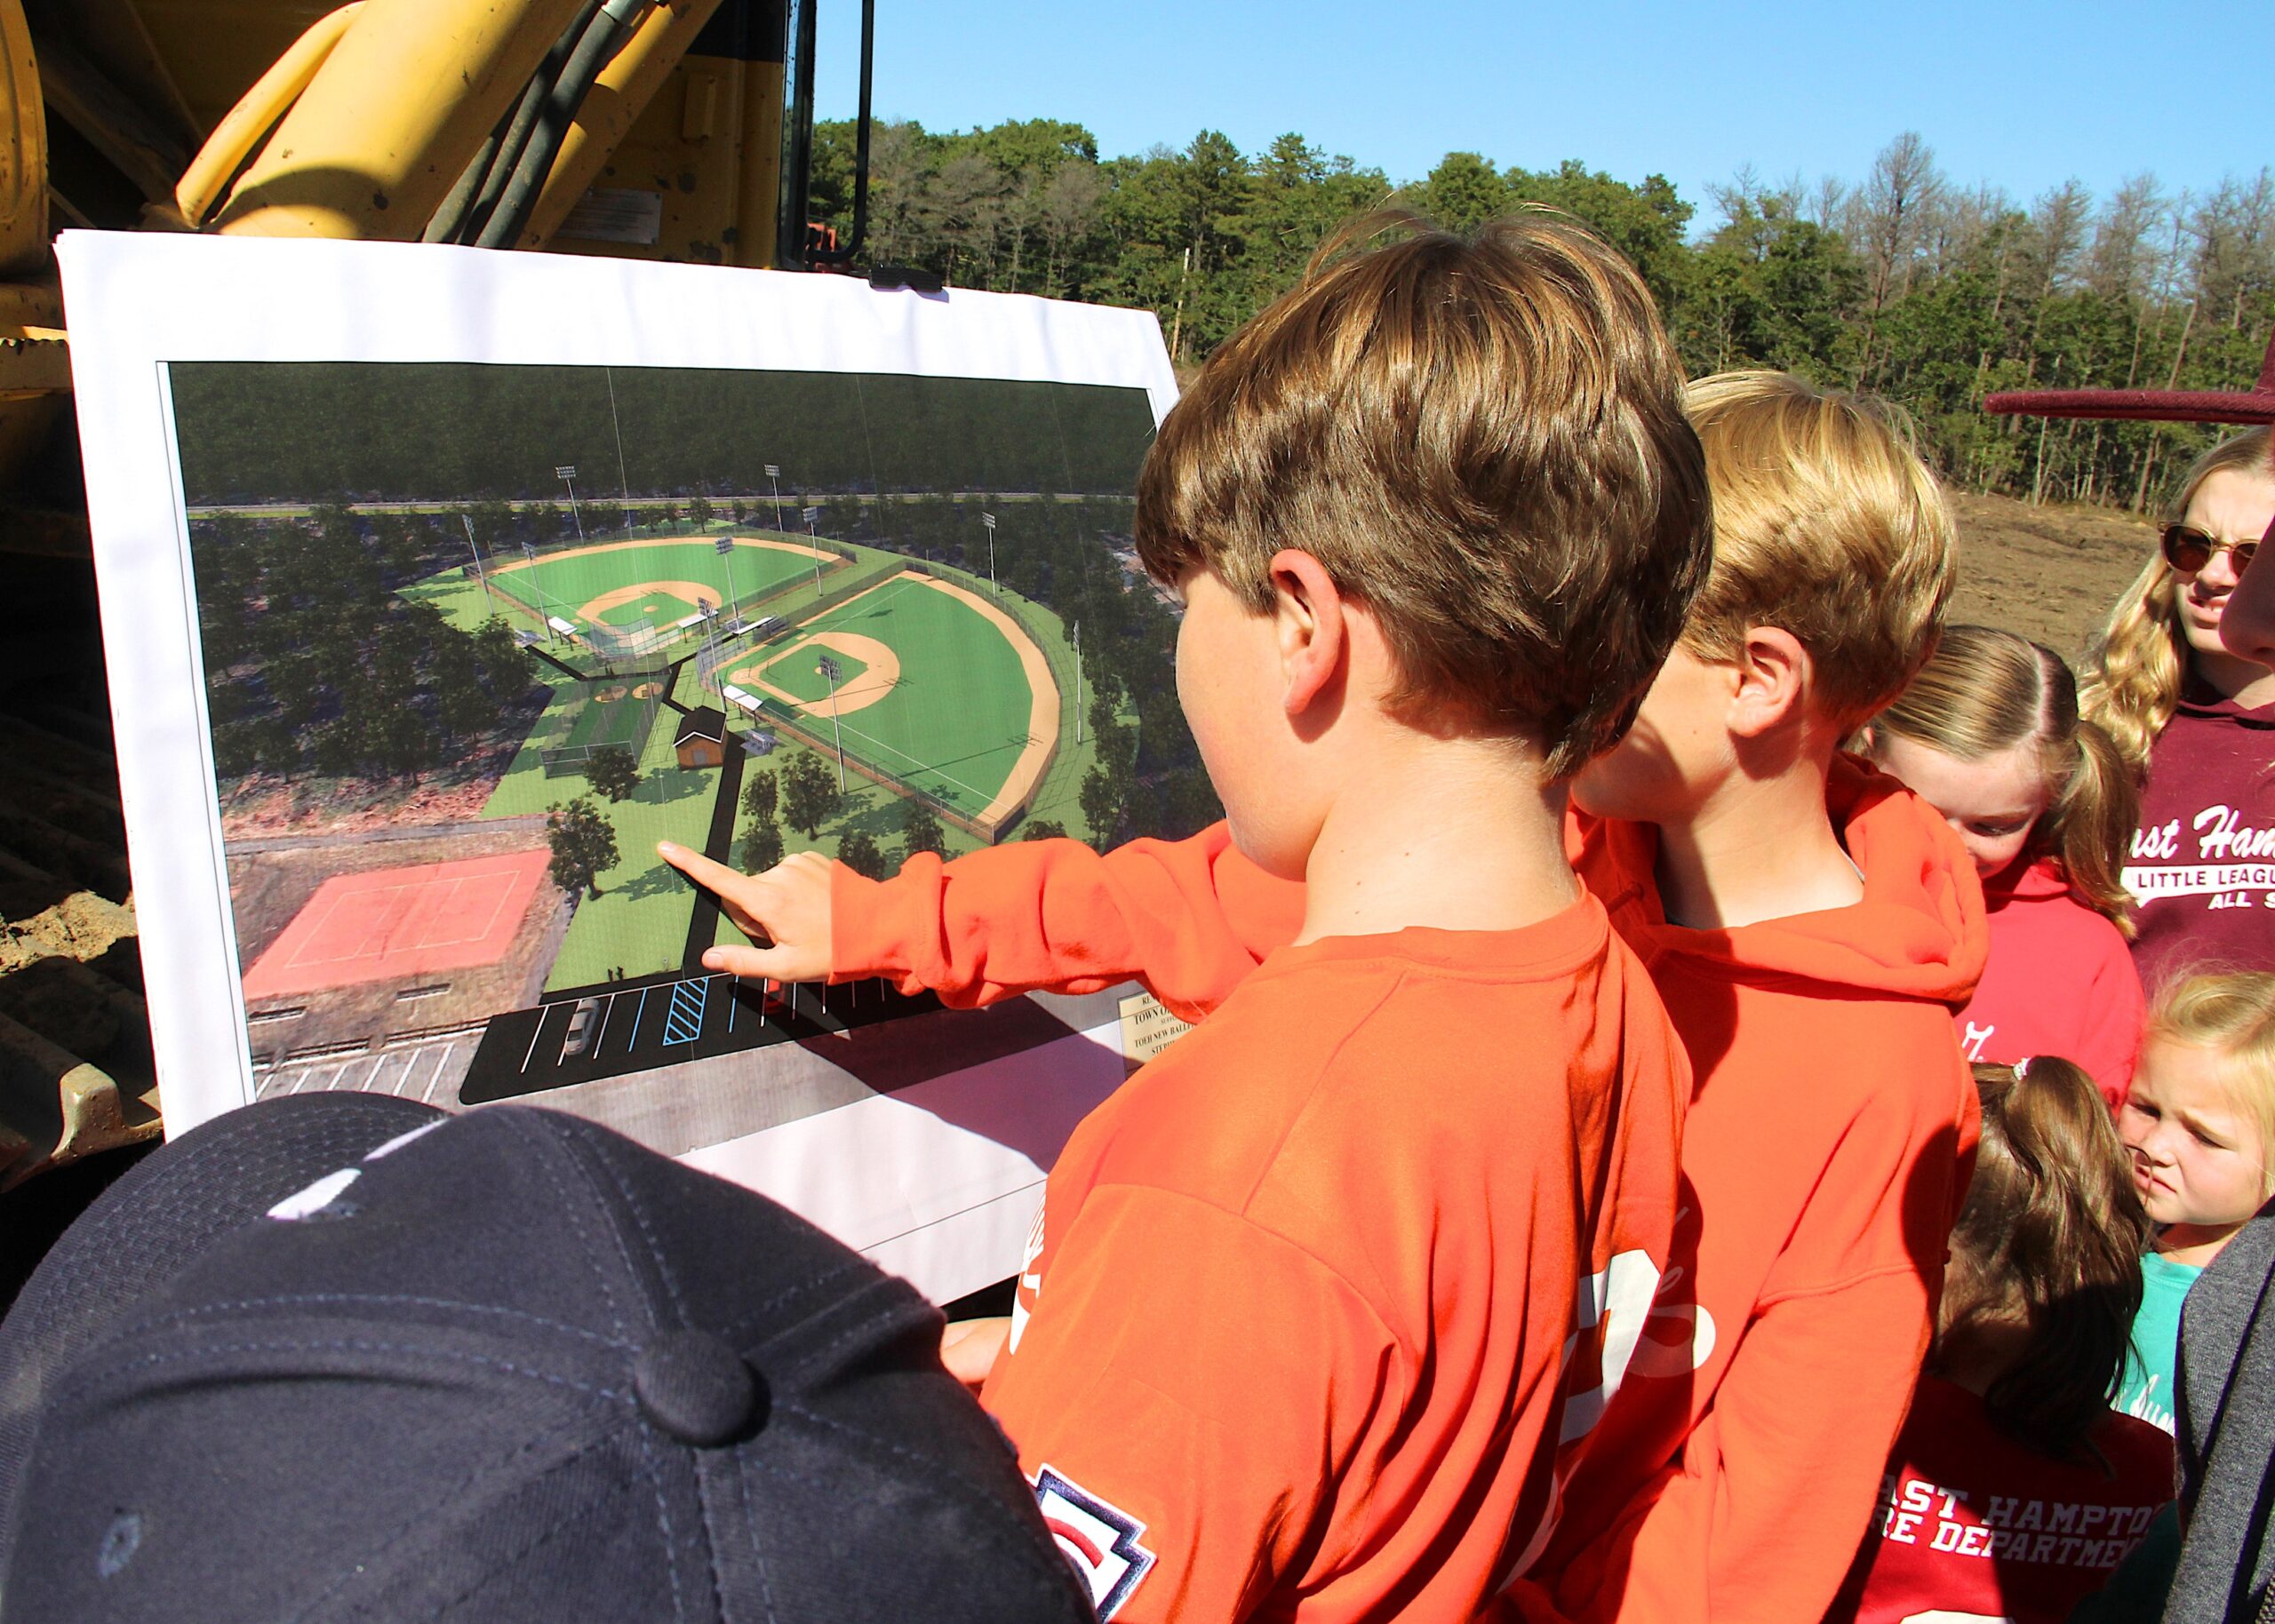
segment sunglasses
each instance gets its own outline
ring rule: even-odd
[[[2219,553],[2230,553],[2233,571],[2239,577],[2249,564],[2260,544],[2257,539],[2225,543],[2188,525],[2176,523],[2165,528],[2161,538],[2162,555],[2175,571],[2192,576],[2205,569]]]

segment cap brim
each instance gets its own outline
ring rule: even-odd
[[[446,1113],[419,1102],[387,1095],[343,1092],[283,1097],[227,1113],[156,1150],[119,1179],[75,1222],[43,1260],[0,1324],[0,1587],[4,1588],[17,1485],[31,1450],[49,1381],[83,1350],[221,1239],[323,1175],[362,1160],[372,1150]]]

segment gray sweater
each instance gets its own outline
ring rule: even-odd
[[[2271,1203],[2225,1246],[2190,1291],[2183,1312],[2179,1356],[2177,1428],[2186,1535],[2164,1616],[2167,1624],[2249,1621],[2263,1617],[2275,1574],[2275,1539],[2270,1539],[2271,1512],[2275,1512],[2275,1203]]]

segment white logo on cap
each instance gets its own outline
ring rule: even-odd
[[[1087,1586],[1099,1620],[1110,1620],[1154,1564],[1157,1556],[1137,1543],[1145,1524],[1069,1481],[1044,1463],[1034,1481],[1038,1507],[1053,1538]]]
[[[336,1170],[268,1209],[267,1217],[282,1222],[294,1222],[310,1217],[329,1206],[360,1177],[360,1168],[351,1166]]]

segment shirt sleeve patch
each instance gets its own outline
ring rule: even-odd
[[[1064,1477],[1045,1463],[1033,1481],[1038,1505],[1049,1531],[1088,1588],[1099,1620],[1110,1620],[1143,1580],[1156,1561],[1156,1555],[1137,1543],[1146,1524]]]

